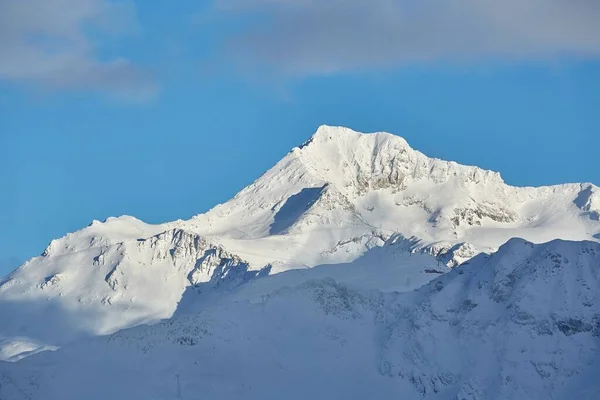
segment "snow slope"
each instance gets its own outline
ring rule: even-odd
[[[359,281],[344,283],[326,277],[328,266],[302,271],[291,271],[253,280],[220,297],[218,302],[205,302],[200,312],[177,311],[172,319],[150,326],[142,326],[35,355],[15,363],[0,363],[0,398],[37,400],[102,399],[298,399],[314,398],[383,399],[412,398],[441,399],[597,399],[600,392],[596,371],[600,361],[600,243],[555,241],[536,245],[521,239],[512,239],[491,256],[481,255],[411,292],[383,292]],[[199,299],[195,289],[189,288],[184,296]]]
[[[142,323],[152,323],[171,316],[187,287],[206,281],[216,284],[230,275],[237,278],[224,287],[237,285],[255,276],[329,264],[339,264],[337,271],[348,269],[347,275],[367,279],[375,265],[385,269],[384,275],[396,290],[410,290],[436,276],[424,270],[448,270],[438,260],[451,267],[482,252],[492,252],[515,235],[537,243],[558,238],[576,240],[600,240],[600,189],[592,184],[573,184],[536,188],[519,188],[506,185],[497,173],[428,157],[410,147],[402,138],[386,133],[362,134],[346,128],[321,126],[308,142],[294,149],[272,168],[229,201],[191,219],[152,225],[128,216],[94,222],[86,228],[51,242],[42,255],[31,260],[0,281],[0,359],[16,359],[37,351],[62,345],[78,337],[108,333]],[[398,276],[394,276],[399,258],[406,252],[434,255]],[[364,259],[383,258],[365,264]]]

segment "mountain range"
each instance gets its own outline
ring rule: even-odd
[[[491,399],[562,398],[598,398],[600,387],[593,378],[600,364],[600,188],[590,183],[537,187],[516,187],[506,184],[498,173],[429,157],[411,148],[403,138],[387,133],[362,134],[343,127],[321,126],[306,143],[291,150],[281,161],[228,201],[190,219],[151,225],[129,216],[93,221],[88,227],[51,242],[43,252],[0,280],[0,359],[0,399],[296,398],[316,397],[390,398]]]

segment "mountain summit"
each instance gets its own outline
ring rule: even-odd
[[[0,358],[15,359],[43,349],[61,346],[78,337],[109,333],[129,326],[154,322],[172,315],[186,288],[202,286],[203,293],[228,291],[264,275],[337,263],[348,271],[359,271],[364,279],[374,279],[363,274],[367,266],[382,265],[389,280],[388,290],[411,290],[480,253],[491,253],[511,238],[520,237],[536,243],[559,239],[600,241],[600,190],[592,184],[571,184],[542,187],[516,187],[505,184],[498,173],[429,157],[411,148],[403,138],[387,133],[362,134],[343,127],[321,126],[307,142],[293,149],[278,163],[228,201],[190,219],[152,225],[128,216],[95,221],[86,228],[52,241],[42,255],[30,260],[0,281]],[[405,255],[421,253],[415,262],[407,263]],[[410,266],[402,270],[400,260]]]

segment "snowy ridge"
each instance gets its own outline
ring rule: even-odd
[[[412,292],[396,293],[382,292],[366,286],[344,284],[322,276],[318,269],[291,271],[252,281],[223,296],[219,302],[207,304],[200,313],[177,314],[170,320],[151,326],[142,326],[29,357],[15,364],[0,364],[0,393],[6,397],[52,400],[122,398],[194,398],[199,392],[206,399],[336,397],[394,399],[399,397],[454,400],[571,398],[596,399],[600,389],[593,372],[600,362],[600,244],[592,242],[568,242],[558,240],[539,245],[513,238],[492,256],[481,255]]]

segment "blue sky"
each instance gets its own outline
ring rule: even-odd
[[[493,5],[467,0],[452,3],[447,0],[347,0],[222,0],[198,2],[133,2],[101,0],[0,0],[0,116],[0,276],[42,251],[50,240],[112,215],[130,214],[149,222],[187,218],[231,197],[281,158],[288,150],[306,140],[320,124],[345,125],[361,131],[390,131],[406,138],[411,145],[429,155],[500,171],[508,184],[537,185],[584,181],[600,184],[597,156],[600,145],[600,27],[596,27],[600,12],[597,2],[586,0],[508,1]]]

